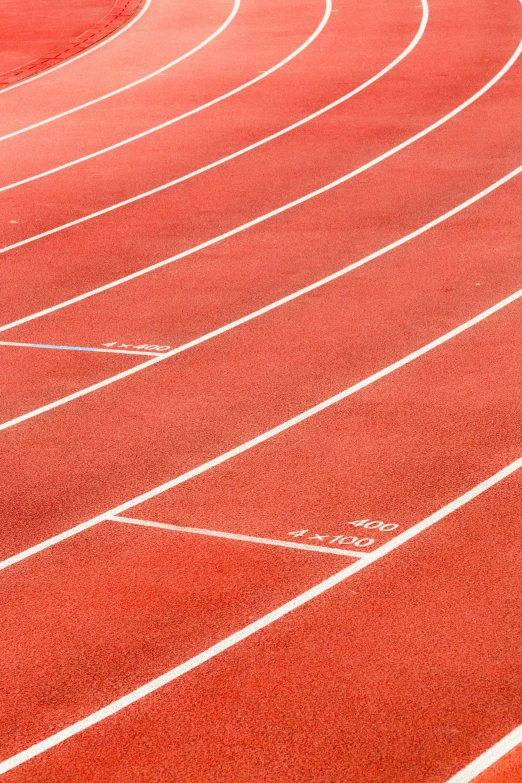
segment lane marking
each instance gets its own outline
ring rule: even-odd
[[[96,352],[109,353],[137,355],[162,356],[167,355],[161,353],[142,350],[139,351],[91,347],[33,343],[6,341],[0,341],[0,346],[28,347],[31,348],[49,349],[73,351],[79,351]]]
[[[502,78],[517,60],[522,52],[522,39],[516,50],[509,60],[493,78],[474,95],[451,112],[422,131],[364,165],[324,186],[224,233],[166,259],[87,292],[19,319],[1,327],[0,332],[58,310],[134,279],[205,249],[308,201],[344,183],[402,150],[450,120],[484,94]],[[0,254],[61,230],[62,226],[0,249]],[[78,220],[83,221],[92,217],[88,216]],[[74,221],[67,225],[75,225],[79,221]],[[92,213],[95,216],[102,213]],[[107,210],[117,208],[113,206]]]
[[[387,73],[405,58],[415,47],[425,31],[428,19],[428,0],[422,0],[422,16],[419,28],[414,38],[405,50],[389,64],[374,76],[343,96],[317,111],[290,125],[285,128],[216,161],[178,178],[136,196],[133,200],[138,200],[162,191],[212,169],[259,147],[309,122],[348,100],[375,82]],[[53,174],[111,151],[168,127],[232,96],[268,75],[276,69],[281,67],[286,62],[284,61],[271,70],[235,89],[219,97],[185,113],[117,143],[48,170],[7,185],[0,187],[0,193]],[[331,0],[327,0],[328,17],[331,13]],[[119,204],[122,205],[133,202],[126,201]],[[109,209],[119,208],[118,204]],[[92,213],[95,217],[100,213]],[[319,33],[314,33],[315,38]],[[326,23],[327,18],[322,25]]]
[[[9,770],[95,724],[161,687],[263,628],[334,586],[366,566],[386,554],[390,551],[413,537],[413,534],[400,543],[396,542],[420,526],[425,525],[415,535],[469,501],[522,466],[522,458],[520,458],[446,507],[378,549],[373,553],[365,557],[364,561],[352,565],[271,613],[188,661],[104,708],[23,752],[2,763],[0,767],[0,774]]]
[[[446,783],[470,783],[474,780],[481,774],[522,743],[522,725],[520,725],[511,732],[469,764],[449,779]]]
[[[234,329],[327,284],[397,248],[457,214],[496,190],[522,172],[522,165],[482,191],[446,213],[400,239],[338,271],[255,311],[156,357],[64,397],[33,410],[13,419],[0,424],[0,431],[42,414],[120,381],[163,360],[174,356]],[[20,320],[0,328],[1,332],[20,324]],[[30,316],[21,321],[31,320]]]
[[[166,71],[199,51],[223,32],[233,20],[239,9],[241,0],[235,0],[232,10],[227,18],[217,30],[197,45],[187,52],[153,72],[130,83],[77,106],[12,132],[0,136],[0,142],[45,125],[117,95],[143,83],[156,76]],[[3,90],[0,94],[22,84],[26,84],[32,80],[28,79]],[[31,78],[37,78],[47,73],[51,73],[61,66],[55,68]],[[73,61],[72,57],[70,61],[66,61],[63,65]],[[96,47],[87,51],[86,53],[93,51]],[[124,30],[129,29],[129,24]],[[108,40],[114,40],[115,36]]]
[[[119,712],[170,683],[239,643],[326,592],[422,533],[435,524],[474,499],[519,469],[522,465],[521,457],[445,506],[358,561],[350,565],[250,624],[208,648],[202,652],[100,709],[0,763],[0,774],[4,774]]]
[[[360,552],[345,550],[338,548],[324,546],[300,544],[300,543],[232,533],[207,529],[175,525],[108,514],[106,520],[153,528],[177,531],[178,532],[195,534],[247,542],[301,550],[314,551],[358,558],[368,556]]]
[[[74,62],[92,53],[103,46],[113,41],[118,37],[127,31],[144,15],[151,5],[151,0],[146,0],[145,4],[138,14],[127,24],[120,28],[116,32],[97,44],[82,52],[55,66],[22,81],[9,86],[0,90],[0,96],[5,93],[44,76],[52,74],[61,68]]]
[[[0,571],[90,528],[112,516],[119,516],[130,509],[143,503],[237,456],[246,452],[310,418],[396,371],[464,332],[522,297],[522,288],[520,290],[461,325],[390,365],[360,381],[337,394],[234,448],[206,462],[91,519],[39,543],[0,562]],[[372,557],[380,548],[367,554],[366,558]],[[0,429],[6,429],[6,424],[0,425]],[[408,534],[407,530],[398,537]]]

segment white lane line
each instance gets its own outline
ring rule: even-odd
[[[119,516],[130,509],[222,464],[235,457],[246,452],[310,418],[407,365],[476,325],[522,297],[522,288],[520,290],[461,325],[390,365],[303,412],[226,452],[162,484],[91,519],[27,549],[0,562],[0,571],[46,549],[91,527],[112,516]],[[372,557],[375,553],[369,553],[366,557]]]
[[[424,32],[428,19],[428,0],[422,0],[422,17],[420,26],[414,38],[405,50],[389,64],[375,75],[351,91],[317,111],[290,125],[281,130],[270,135],[233,153],[185,175],[136,196],[134,200],[145,198],[189,179],[227,162],[259,147],[309,122],[348,100],[375,82],[387,73],[405,58],[417,44]],[[126,139],[122,141],[43,172],[0,187],[0,193],[58,172],[111,151],[161,130],[226,99],[265,77],[288,61],[287,57],[286,60],[256,78],[229,92],[192,110]],[[327,13],[331,14],[331,0],[327,0]],[[324,26],[327,17],[325,12],[325,18],[319,27]],[[315,31],[314,38],[319,33]],[[119,202],[123,204],[133,202]]]
[[[208,529],[175,525],[114,515],[106,515],[106,520],[130,524],[147,527],[174,531],[228,539],[232,540],[288,548],[347,556],[354,558],[359,558],[366,557],[367,553],[345,550],[338,548],[325,546],[301,544],[301,543],[252,536]]]
[[[469,764],[449,779],[446,783],[470,783],[476,779],[479,775],[488,769],[515,748],[522,743],[522,725],[520,725],[511,732]]]
[[[522,467],[522,457],[498,472],[420,522],[380,547],[372,553],[347,567],[265,615],[259,619],[208,648],[202,652],[100,709],[0,763],[0,774],[4,774],[119,712],[170,683],[270,625],[276,621],[341,583],[347,579],[419,535],[435,524],[474,499]]]
[[[149,8],[151,4],[151,0],[146,0],[145,4],[138,14],[133,19],[123,26],[119,28],[114,34],[110,35],[99,43],[57,65],[42,72],[0,90],[0,96],[9,91],[29,83],[35,80],[54,73],[61,68],[74,62],[90,54],[109,43],[111,43],[118,37],[129,30],[146,12]]]
[[[123,354],[133,355],[163,356],[164,354],[158,352],[154,352],[143,350],[134,350],[112,349],[92,347],[51,344],[29,343],[24,342],[0,341],[0,346],[23,347],[47,349],[65,350],[72,351],[97,352]]]
[[[400,239],[338,271],[253,312],[231,322],[159,356],[135,366],[39,408],[33,410],[13,419],[0,424],[0,431],[73,401],[128,377],[161,361],[186,351],[242,325],[329,283],[404,244],[462,211],[492,192],[522,172],[522,165],[487,188],[446,213]],[[19,321],[0,328],[0,332],[18,325]]]
[[[52,537],[6,559],[0,562],[0,571],[5,569],[18,563],[49,548],[85,531],[106,520],[108,514],[102,514]],[[115,512],[120,510],[118,507]]]
[[[0,328],[0,332],[63,308],[134,279],[182,259],[253,227],[327,192],[360,174],[402,150],[450,120],[482,96],[506,74],[522,53],[522,39],[516,50],[509,60],[495,76],[475,94],[448,114],[412,137],[355,170],[328,184],[284,205],[213,238],[180,253],[80,295],[19,319]],[[2,253],[61,230],[62,226],[0,249]],[[88,216],[79,220],[89,219],[93,216]],[[68,225],[75,225],[75,221]],[[103,214],[100,212],[93,215]]]
[[[241,0],[234,0],[234,4],[232,10],[227,18],[218,29],[192,49],[158,69],[145,76],[130,83],[96,98],[47,118],[12,132],[6,134],[0,137],[0,142],[14,137],[26,132],[45,125],[108,99],[139,85],[164,72],[196,53],[208,44],[223,32],[229,25],[236,15],[239,9]],[[18,84],[26,84],[29,79]]]
[[[332,0],[326,0],[324,14],[318,26],[309,37],[299,47],[269,69],[252,79],[214,99],[207,102],[172,119],[126,139],[90,154],[81,157],[73,161],[53,168],[49,170],[1,187],[0,192],[3,192],[81,163],[135,141],[198,113],[235,95],[267,77],[287,64],[301,53],[317,38],[324,28],[330,17],[332,8]],[[293,129],[293,125],[285,129],[220,160],[189,174],[127,200],[79,219],[80,223],[120,207],[159,192],[223,163],[275,138]],[[63,225],[53,230],[55,232],[78,224],[78,220]],[[312,119],[314,115],[295,124],[295,127]],[[369,84],[371,80],[351,93],[355,94]],[[348,94],[341,102],[352,95]],[[322,112],[332,107],[326,107]],[[28,239],[34,241],[36,237]],[[427,0],[421,1],[427,4]]]

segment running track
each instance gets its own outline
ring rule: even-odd
[[[7,781],[122,781],[368,783],[513,783],[522,779],[522,715],[520,649],[521,381],[522,277],[520,263],[522,12],[518,0],[367,0],[240,0],[151,1],[111,36],[69,61],[0,92],[0,202],[0,338],[2,474],[0,564],[3,595],[0,772]],[[62,44],[108,13],[106,6],[70,2],[53,26],[51,47]],[[33,36],[14,18],[13,32],[34,48],[7,69],[43,54],[50,31],[35,18]]]

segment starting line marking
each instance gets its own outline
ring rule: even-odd
[[[301,423],[407,365],[479,323],[510,304],[522,298],[522,288],[515,293],[471,319],[392,364],[286,421],[210,460],[93,518],[0,561],[0,571],[22,561],[94,526],[105,520],[110,515],[119,515],[213,468],[250,450],[293,427]],[[56,407],[56,403],[53,403],[0,425],[0,431],[32,417],[40,412]],[[138,365],[119,375],[126,377],[146,366],[159,362],[175,353],[175,350]],[[84,394],[85,390],[73,394],[63,400],[76,398]],[[98,389],[107,384],[106,380],[97,384]],[[381,551],[382,547],[367,555],[372,558],[376,552]]]
[[[401,546],[472,500],[522,467],[522,457],[519,458],[426,518],[367,555],[255,621],[177,666],[100,709],[81,719],[0,763],[0,774],[3,774],[40,755],[76,735],[112,716],[203,664],[307,603]],[[455,777],[447,783],[465,783],[473,778]]]
[[[97,352],[138,355],[147,355],[155,357],[165,355],[159,352],[154,352],[142,350],[129,350],[113,349],[93,347],[74,346],[49,344],[36,344],[20,342],[6,341],[0,341],[0,346],[9,346],[48,349],[78,351]]]
[[[274,539],[265,538],[208,529],[181,526],[108,514],[105,519],[111,521],[132,524],[140,526],[170,530],[179,532],[196,534],[261,544],[296,549],[360,558],[366,557],[369,553],[364,553],[340,549],[334,547],[304,544]]]

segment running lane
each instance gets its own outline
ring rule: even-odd
[[[61,68],[51,71],[41,78],[21,84],[15,89],[0,92],[0,136],[17,131],[27,126],[78,106],[147,76],[157,69],[162,68],[200,43],[222,25],[234,6],[232,0],[202,0],[197,4],[184,2],[172,3],[162,0],[154,0],[142,15],[99,48]]]
[[[500,83],[449,123],[395,156],[337,189],[211,248],[41,318],[3,332],[2,337],[21,342],[98,347],[116,342],[181,346],[208,333],[340,268],[346,267],[454,207],[520,162],[518,150],[519,116],[510,112],[513,95],[520,89],[521,67],[517,62]],[[384,346],[388,341],[384,330],[390,322],[408,328],[407,313],[436,312],[438,317],[449,311],[457,324],[471,315],[474,302],[479,309],[493,304],[520,285],[517,262],[511,251],[520,235],[516,206],[520,194],[516,178],[463,214],[432,231],[434,237],[419,237],[393,254],[390,260],[378,257],[332,286],[304,296],[313,300],[312,305],[284,304],[282,314],[263,315],[258,326],[245,327],[255,344],[266,341],[265,330],[277,334],[275,324],[289,326],[286,311],[296,312],[289,338],[292,344],[299,342],[299,313],[305,313],[304,322],[315,324],[309,331],[324,334],[322,307],[331,311],[331,328],[336,333],[361,339],[354,313],[366,327],[369,340],[377,329]],[[495,135],[483,130],[492,126],[500,110],[506,119]],[[218,337],[226,342],[228,358],[234,354],[235,337]],[[496,232],[496,246],[483,245],[488,232]],[[49,402],[42,373],[42,404]],[[365,347],[364,354],[377,356],[373,347]],[[446,321],[434,322],[443,329]],[[343,319],[350,312],[349,326]],[[453,248],[441,254],[440,247]],[[426,263],[432,273],[426,277]]]
[[[409,44],[420,24],[421,14],[409,0],[396,0],[384,8],[373,1],[360,10],[345,0],[315,40],[311,40],[329,14],[329,4],[321,0],[304,0],[298,5],[265,0],[261,4],[245,0],[235,20],[214,42],[160,78],[95,107],[58,125],[8,141],[0,144],[0,156],[8,161],[4,182],[9,183],[26,173],[40,172],[50,163],[74,157],[68,148],[85,140],[94,150],[106,141],[119,140],[134,131],[147,129],[161,120],[179,116],[257,77],[308,44],[302,52],[269,76],[233,96],[162,131],[76,167],[0,195],[1,201],[18,222],[14,232],[12,223],[1,237],[4,245],[137,194],[223,157],[280,130],[359,86],[394,60]],[[64,196],[59,200],[49,197],[58,190]],[[49,151],[52,159],[38,160]],[[155,223],[154,213],[146,219]],[[41,208],[36,212],[34,202],[38,202]],[[260,35],[266,43],[259,45]]]
[[[46,54],[57,47],[66,43],[93,25],[109,12],[115,0],[68,0],[64,3],[56,0],[19,0],[15,5],[4,0],[1,5],[2,25],[0,36],[0,84],[4,73]]]
[[[293,550],[272,548],[268,558],[265,546],[219,540],[202,542],[196,539],[151,533],[109,522],[103,532],[97,530],[41,557],[24,568],[4,572],[0,578],[3,594],[10,596],[3,609],[2,626],[4,673],[10,696],[2,699],[0,730],[1,760],[33,742],[36,735],[41,738],[85,714],[86,703],[91,710],[134,687],[191,656],[287,600],[335,572],[338,559],[345,565],[346,558],[300,551],[297,559]]]
[[[221,454],[397,360],[495,304],[521,286],[518,243],[508,211],[520,192],[516,179],[484,201],[374,265],[363,267],[340,280],[205,344],[84,397],[5,430],[1,435],[9,487],[2,497],[2,556],[10,556]],[[497,255],[488,249],[489,228],[497,219]],[[440,249],[458,247],[458,263]],[[44,463],[39,459],[43,449],[47,455]],[[22,493],[25,501],[22,509],[18,500]],[[96,329],[104,322],[90,321]],[[73,464],[64,455],[74,454]]]
[[[519,300],[446,343],[315,416],[241,455],[124,513],[128,517],[318,544],[317,534],[324,536],[323,543],[332,545],[330,539],[340,535],[373,538],[374,542],[360,549],[369,552],[514,460],[521,453],[521,422],[519,393],[521,348],[519,334],[522,315],[522,304]],[[349,523],[362,519],[382,521],[387,525],[399,525],[394,531],[382,533],[380,528]],[[350,541],[340,544],[351,549]]]
[[[307,44],[317,30],[317,36],[329,19],[330,4],[323,0],[302,0],[297,4],[242,0],[228,4],[232,19],[211,41],[189,57],[155,77],[98,103],[14,137],[0,140],[0,155],[3,162],[1,186],[7,185],[122,141],[197,108],[255,79],[264,79],[263,74]],[[349,33],[355,38],[365,33],[365,24],[372,29],[385,22],[393,11],[382,12],[370,23],[366,9],[364,13],[356,14]],[[87,167],[81,167],[66,177],[51,177],[47,186],[67,190],[88,172]],[[117,156],[100,159],[98,167],[107,174],[119,160]],[[159,145],[167,152],[168,141],[153,133],[151,149]],[[125,159],[132,161],[141,157],[140,148],[130,145]],[[363,65],[363,58],[356,52],[355,61]],[[145,169],[156,167],[153,158]],[[174,27],[170,34],[178,33]]]
[[[3,417],[15,417],[42,404],[47,404],[67,393],[71,394],[75,391],[142,362],[148,357],[136,350],[135,355],[92,351],[81,346],[73,346],[53,349],[12,346],[4,346],[0,344],[0,356],[2,399],[0,406]]]
[[[455,26],[455,38],[446,33],[449,11],[440,5],[432,13],[432,24],[415,50],[388,75],[335,111],[344,112],[344,118],[330,113],[296,131],[234,161],[162,193],[73,228],[5,253],[1,277],[9,283],[9,301],[5,303],[5,313],[25,313],[49,303],[51,290],[56,298],[63,285],[64,269],[69,270],[65,280],[73,280],[77,293],[112,279],[118,274],[133,271],[219,234],[332,180],[406,139],[457,106],[487,82],[513,54],[519,39],[520,4],[508,2],[497,12],[484,2],[472,13],[464,1],[458,7],[476,33],[470,37],[470,49],[461,47]],[[435,216],[441,203],[435,199],[414,199],[411,182],[405,182],[406,192],[414,203],[396,221],[399,232],[405,224],[415,226],[427,208]],[[366,187],[363,198],[352,198],[350,186],[342,190],[354,213],[364,211],[375,194]],[[46,289],[32,285],[36,243],[40,260],[49,259],[45,274]],[[450,62],[452,76],[442,76],[431,68],[433,47]],[[485,19],[493,13],[499,15],[499,35],[493,39]],[[447,177],[438,184],[446,201],[455,189]],[[394,199],[405,191],[394,187],[385,196],[389,212]],[[389,234],[395,229],[394,221],[379,220],[378,227]],[[318,199],[324,207],[320,219],[334,214],[327,199]],[[382,128],[383,106],[393,102],[393,111]],[[252,249],[257,239],[252,231],[244,239]],[[371,224],[354,214],[357,228]],[[404,82],[409,76],[412,91],[405,91]],[[384,190],[384,181],[378,178],[377,193]],[[292,239],[287,232],[282,239],[287,247]],[[344,218],[343,231],[349,216],[343,203]],[[326,243],[329,233],[325,228],[322,237]],[[132,242],[127,226],[133,225]],[[361,101],[367,101],[367,110],[362,110]],[[67,292],[70,296],[72,286],[68,281]],[[400,101],[407,103],[401,112]],[[350,144],[345,140],[350,130]],[[415,114],[410,110],[414,101]]]
[[[92,781],[128,779],[129,769],[139,770],[138,780],[156,780],[173,768],[187,780],[252,780],[253,764],[266,780],[318,780],[369,782],[392,779],[398,783],[440,783],[521,718],[519,657],[514,649],[521,608],[516,598],[521,562],[513,511],[520,501],[520,481],[516,475],[395,552],[243,644],[111,718],[8,774],[6,781],[75,779],[78,769],[89,768]],[[251,531],[266,530],[259,517],[271,515],[284,535],[283,522],[319,535],[360,531],[349,522],[365,517],[394,521],[401,533],[520,456],[520,365],[512,361],[518,353],[522,306],[519,302],[414,363],[214,471],[132,509],[132,518],[165,520],[173,516],[184,523],[205,517],[201,499]],[[32,704],[11,747],[40,740],[45,725],[59,731],[67,714],[87,714],[124,694],[122,679],[133,685],[136,669],[120,665],[121,649],[139,649],[140,685],[145,681],[146,659],[151,663],[150,678],[157,676],[159,661],[171,655],[171,668],[200,645],[209,607],[191,584],[194,605],[185,637],[160,621],[176,611],[171,605],[178,569],[164,569],[166,559],[182,557],[183,573],[205,573],[205,590],[217,543],[208,538],[168,532],[104,524],[5,572],[6,592],[13,606],[10,622],[10,679],[23,704]],[[231,572],[256,591],[260,572],[269,609],[281,585],[264,572],[276,564],[272,548],[226,542],[226,547],[239,546],[238,554],[217,552],[220,567],[208,643],[213,643],[216,626],[230,627],[237,587],[231,586],[222,607],[218,600]],[[42,602],[41,619],[67,638],[50,640],[43,661],[18,655],[38,633],[38,625],[13,623],[25,600]],[[295,552],[285,568],[311,582],[310,555]],[[97,600],[83,623],[85,585]],[[324,574],[337,570],[323,555],[313,566]],[[41,710],[42,694],[57,693],[52,710]],[[63,602],[63,584],[77,563],[76,577]],[[62,664],[72,677],[64,691]],[[159,609],[151,620],[147,598]],[[83,667],[76,650],[88,651]],[[255,606],[248,598],[242,616]],[[145,597],[143,574],[150,569]],[[24,666],[33,679],[28,687]],[[116,685],[110,669],[119,671]]]

